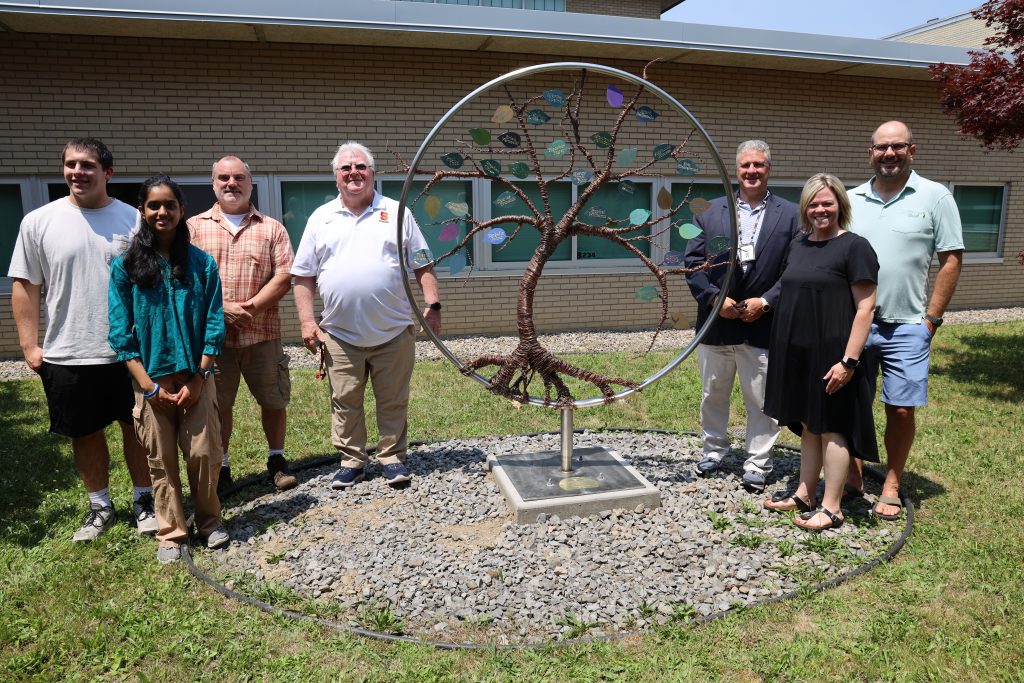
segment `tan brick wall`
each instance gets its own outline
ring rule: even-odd
[[[474,87],[514,68],[544,61],[543,56],[360,48],[358,58],[368,69],[352,72],[353,54],[346,47],[79,37],[70,52],[63,37],[6,34],[0,49],[0,135],[0,176],[60,178],[56,157],[66,138],[89,134],[105,139],[115,151],[117,173],[136,176],[164,170],[174,174],[208,174],[210,160],[227,151],[243,156],[261,173],[324,173],[334,146],[353,137],[382,152],[387,143],[410,159],[424,134],[446,110]],[[654,81],[684,102],[714,138],[728,166],[736,143],[755,136],[773,145],[775,180],[800,180],[825,169],[854,184],[869,176],[866,147],[873,127],[897,116],[911,123],[918,145],[917,170],[935,180],[1010,183],[1003,263],[966,263],[953,309],[1024,305],[1024,270],[1012,258],[1024,245],[1024,197],[1017,186],[1022,174],[1015,155],[982,152],[976,143],[959,139],[952,120],[940,113],[933,85],[924,82],[659,63],[651,72]],[[649,327],[657,321],[657,305],[635,300],[636,288],[653,282],[648,275],[615,273],[559,274],[548,271],[538,293],[537,318],[542,329]],[[446,329],[453,334],[512,331],[517,276],[473,276],[469,282],[442,280]],[[0,296],[0,355],[18,355],[7,295]],[[692,301],[680,285],[673,288],[673,308],[692,312]],[[638,73],[642,63],[613,61],[607,64]],[[288,298],[285,326],[296,330]]]
[[[983,48],[985,40],[995,33],[994,29],[987,26],[984,21],[968,17],[963,20],[919,32],[896,40],[903,42],[956,46],[968,48]]]
[[[566,10],[570,12],[658,19],[661,14],[661,0],[566,0]]]

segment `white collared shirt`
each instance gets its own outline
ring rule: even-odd
[[[291,272],[296,276],[315,277],[324,306],[320,327],[330,334],[352,345],[364,347],[378,346],[393,339],[414,321],[414,315],[403,285],[397,245],[397,225],[398,203],[376,192],[370,206],[357,216],[345,208],[339,197],[320,207],[310,216],[297,250]],[[414,258],[418,251],[430,251],[410,210],[404,218],[403,241],[407,270],[423,267],[424,258]]]

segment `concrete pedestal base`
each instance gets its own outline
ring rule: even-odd
[[[571,472],[561,472],[561,455],[559,451],[548,451],[488,457],[488,464],[500,489],[512,507],[517,523],[533,523],[541,513],[565,516],[583,516],[610,509],[632,509],[641,503],[650,508],[661,507],[660,491],[629,465],[614,451],[598,447],[574,449]]]

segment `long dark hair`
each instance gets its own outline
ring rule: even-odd
[[[155,287],[161,279],[161,258],[156,249],[156,236],[154,230],[145,219],[143,208],[153,187],[166,186],[172,191],[180,206],[184,208],[183,194],[178,184],[168,176],[161,174],[150,178],[142,183],[138,197],[140,213],[140,226],[125,253],[124,264],[130,280],[142,287]],[[189,283],[188,252],[190,241],[189,231],[183,211],[182,217],[175,230],[175,234],[170,250],[170,262],[173,277],[183,283]]]

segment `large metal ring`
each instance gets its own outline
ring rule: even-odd
[[[410,165],[400,196],[397,223],[398,254],[404,254],[403,227],[408,195],[415,178],[415,171],[435,138],[450,119],[477,97],[497,87],[518,79],[547,72],[585,70],[616,77],[648,89],[673,109],[682,114],[694,127],[709,149],[719,173],[729,205],[730,227],[730,257],[724,281],[730,281],[736,266],[735,256],[738,245],[738,235],[735,200],[731,188],[731,176],[711,138],[696,118],[679,102],[664,90],[644,79],[622,70],[595,64],[576,62],[559,62],[537,65],[516,70],[490,81],[471,92],[449,110],[437,123],[425,138]],[[644,380],[636,387],[623,389],[612,396],[611,401],[620,400],[653,384],[674,369],[695,350],[717,318],[725,297],[718,297],[706,322],[696,333],[694,339],[677,356],[655,373]],[[416,296],[410,283],[410,275],[404,258],[399,257],[403,282],[412,308],[424,331],[444,355],[462,371],[466,367],[462,362],[430,328],[418,307]],[[602,397],[592,397],[574,401],[576,407],[581,408],[605,404],[610,401]],[[486,387],[491,388],[491,382],[477,372],[465,373]],[[534,405],[545,406],[545,401],[536,397],[530,397],[529,402]]]

